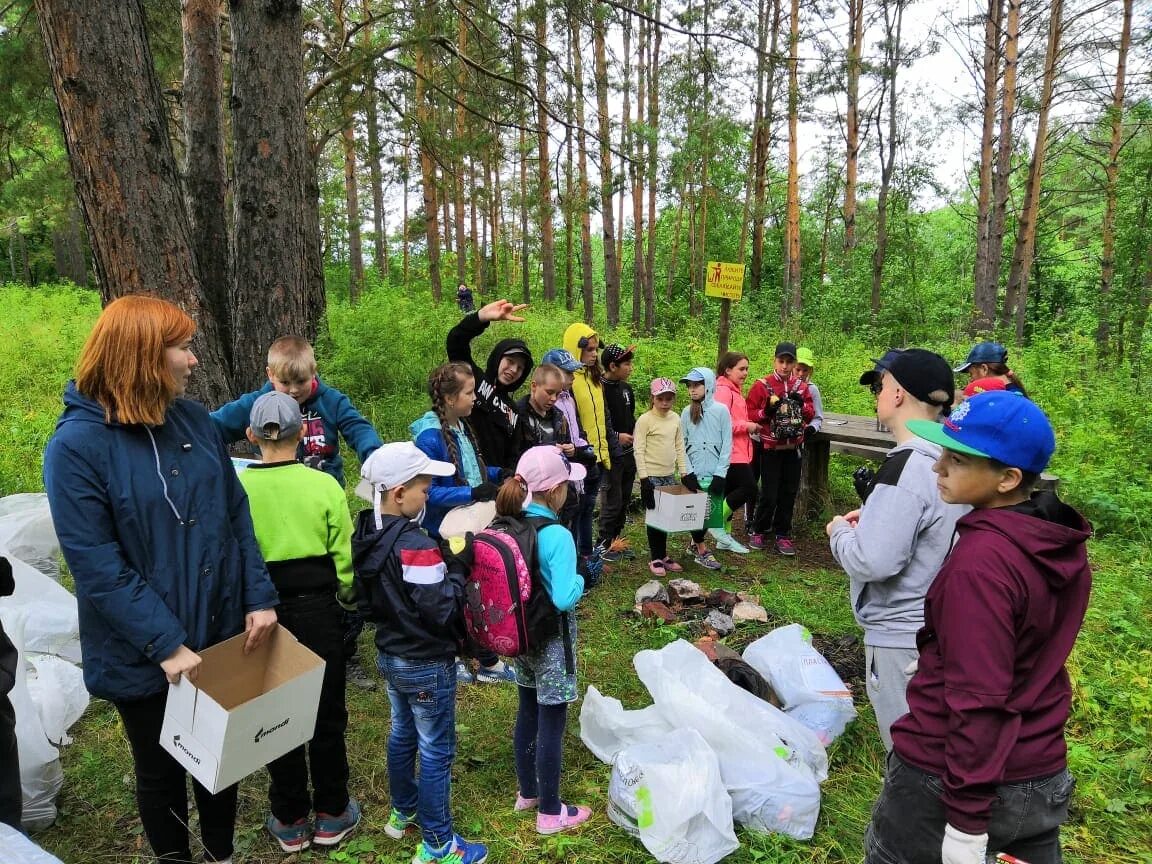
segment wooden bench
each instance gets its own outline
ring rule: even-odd
[[[880,425],[875,417],[834,413],[825,413],[822,430],[806,442],[803,451],[803,471],[795,512],[798,518],[819,515],[821,510],[833,510],[828,487],[828,478],[831,452],[836,452],[881,463],[896,442],[892,433]],[[1059,477],[1045,471],[1036,485],[1037,489],[1058,491]]]

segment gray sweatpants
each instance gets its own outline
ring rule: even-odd
[[[908,712],[906,689],[913,673],[906,671],[918,658],[917,648],[893,648],[865,645],[866,669],[866,692],[875,713],[880,734],[886,751],[892,752],[891,726],[900,717]]]

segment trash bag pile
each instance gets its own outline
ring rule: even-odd
[[[14,689],[10,696],[15,711],[23,796],[23,825],[34,832],[56,821],[56,800],[63,782],[58,747],[72,742],[66,732],[86,708],[90,700],[82,679],[76,598],[58,583],[58,546],[45,494],[18,494],[0,498],[0,555],[9,559],[14,571],[15,593],[0,599],[0,621],[20,653]]]
[[[651,695],[654,704],[638,710],[625,710],[620,702],[589,685],[581,710],[581,740],[598,759],[612,766],[608,816],[633,836],[659,861],[674,864],[712,864],[739,848],[733,822],[755,831],[778,832],[801,840],[812,837],[820,807],[820,783],[828,777],[827,747],[856,715],[848,688],[810,642],[810,634],[798,624],[777,629],[748,646],[742,658],[768,681],[783,705],[782,709],[737,685],[698,648],[681,639],[658,650],[642,650],[632,659],[639,677]]]

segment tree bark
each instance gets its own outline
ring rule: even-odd
[[[989,273],[991,233],[991,197],[993,154],[993,135],[997,110],[996,99],[1000,52],[1000,28],[1004,0],[988,0],[984,32],[982,107],[982,125],[977,195],[977,233],[974,284],[975,328],[978,332],[990,330],[995,322],[998,290],[998,277]]]
[[[646,56],[649,31],[645,21],[639,20],[638,27],[636,124],[629,132],[630,149],[628,166],[633,210],[633,245],[632,326],[637,332],[642,328],[646,283],[645,267],[644,196],[644,169],[646,164],[644,124],[647,93],[647,75]]]
[[[106,6],[82,0],[37,0],[36,8],[76,189],[86,224],[103,302],[131,293],[152,293],[180,305],[199,326],[193,347],[201,361],[201,369],[193,381],[193,394],[214,407],[231,397],[228,365],[217,321],[213,317],[195,269],[190,226],[146,30],[144,11],[140,0],[131,0]]]
[[[210,312],[220,326],[221,344],[228,354],[231,350],[231,241],[226,211],[228,182],[224,137],[221,35],[220,28],[221,0],[182,0],[181,11],[184,57],[184,72],[181,101],[183,112],[185,145],[184,188],[191,225],[194,260]]]
[[[349,258],[349,283],[348,288],[349,302],[355,304],[358,300],[364,284],[364,264],[361,231],[361,218],[359,201],[355,141],[353,126],[351,122],[342,130],[341,135],[344,159],[344,168],[346,212]]]
[[[1123,126],[1126,61],[1131,39],[1131,25],[1133,10],[1133,0],[1124,0],[1121,38],[1118,53],[1116,76],[1110,113],[1111,124],[1108,161],[1105,167],[1105,209],[1103,217],[1102,234],[1101,278],[1097,309],[1098,321],[1096,337],[1098,348],[1102,356],[1107,357],[1110,351],[1110,307],[1115,265],[1115,219],[1117,200],[1117,178]]]
[[[859,88],[864,30],[864,0],[848,0],[848,25],[847,74],[846,91],[846,153],[843,215],[844,221],[844,249],[850,251],[856,247],[857,180],[859,147]]]
[[[373,205],[373,261],[379,278],[387,278],[389,271],[389,261],[386,231],[386,218],[384,210],[383,175],[381,165],[382,151],[380,138],[377,78],[376,64],[372,63],[367,68],[365,110],[367,157]],[[371,50],[373,30],[370,26],[362,30],[364,50]],[[368,20],[372,14],[371,0],[362,0],[361,10],[363,19]]]
[[[786,323],[794,316],[798,316],[802,311],[802,298],[800,248],[800,222],[798,176],[798,109],[799,103],[798,84],[799,6],[799,0],[791,0],[790,25],[788,118],[789,140],[786,229],[785,244],[785,275],[782,323]]]
[[[1037,221],[1042,178],[1047,149],[1047,131],[1062,36],[1062,14],[1063,0],[1051,0],[1049,26],[1036,135],[1025,194],[1018,225],[1018,230],[1005,298],[1003,318],[1005,325],[1015,319],[1015,336],[1017,344],[1022,344],[1023,340],[1029,276],[1034,258]]]
[[[885,44],[885,81],[887,92],[888,124],[887,143],[881,134],[877,136],[880,143],[881,183],[878,195],[876,241],[872,262],[871,311],[873,322],[878,319],[881,307],[881,294],[888,238],[888,199],[897,151],[897,75],[901,60],[902,19],[904,8],[904,0],[895,0],[893,13],[886,1],[883,5],[886,35]]]
[[[992,179],[992,198],[986,269],[986,277],[989,293],[994,297],[998,293],[1008,201],[1010,197],[1013,152],[1015,143],[1013,130],[1016,108],[1020,14],[1022,0],[1008,0],[1008,13],[1004,43],[1004,65],[1000,114],[1000,129],[998,138],[995,170]]]
[[[599,135],[601,208],[605,281],[605,301],[607,322],[611,328],[619,324],[620,280],[619,263],[616,256],[616,247],[613,205],[614,176],[611,153],[611,132],[608,109],[608,82],[606,52],[606,20],[609,13],[609,5],[601,0],[596,0],[593,10],[593,28],[596,96]]]
[[[465,101],[466,95],[461,87],[457,94],[454,132],[455,144],[454,175],[453,179],[456,245],[456,266],[457,284],[468,283],[468,257],[469,245],[465,233],[465,154],[469,148],[467,114]],[[458,23],[457,49],[462,56],[466,56],[468,48],[467,34],[470,23],[465,15],[460,15]],[[463,81],[466,71],[462,62],[458,66],[458,77]]]
[[[547,36],[548,6],[545,0],[535,0],[536,16],[535,77],[537,107],[538,167],[538,218],[540,230],[540,249],[542,286],[544,299],[551,302],[556,299],[554,236],[554,212],[550,171],[548,98],[547,85]]]
[[[432,127],[432,110],[426,93],[431,67],[427,59],[428,45],[421,44],[416,47],[415,63],[416,77],[414,88],[414,98],[416,103],[417,137],[421,175],[430,288],[434,302],[438,304],[442,297],[442,289],[440,267],[440,235],[436,172],[432,152],[432,142],[436,130]],[[431,3],[426,0],[424,7],[430,21],[432,16]]]
[[[577,204],[580,214],[582,293],[584,322],[591,324],[593,317],[594,298],[593,289],[591,234],[589,209],[590,201],[587,156],[587,136],[585,122],[583,64],[577,3],[569,2],[569,23],[572,34],[572,64],[575,101],[577,140],[578,193]]]
[[[659,96],[661,83],[660,66],[660,52],[663,29],[660,25],[661,1],[656,0],[654,10],[655,23],[651,25],[650,50],[647,65],[649,71],[647,124],[646,131],[647,136],[648,182],[648,230],[645,273],[645,313],[644,328],[646,333],[651,334],[655,326],[655,259],[658,217],[657,198],[659,178],[658,169],[658,155],[660,104]]]
[[[233,54],[232,116],[233,120],[235,247],[232,347],[237,388],[243,390],[255,389],[265,378],[267,346],[277,337],[288,334],[308,335],[315,331],[315,304],[310,292],[312,269],[308,217],[312,197],[307,187],[315,169],[308,151],[304,113],[302,27],[300,2],[267,3],[250,0],[230,0]]]
[[[772,0],[772,14],[770,30],[770,48],[767,63],[762,60],[758,61],[758,97],[760,101],[759,120],[754,133],[756,144],[755,171],[755,192],[753,214],[752,247],[750,289],[757,290],[762,286],[767,190],[767,179],[775,90],[777,57],[781,11],[781,0]],[[763,46],[768,37],[761,28],[760,45],[763,58]]]

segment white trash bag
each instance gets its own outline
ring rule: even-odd
[[[57,857],[44,850],[33,841],[7,824],[0,823],[0,861],[4,864],[64,864]]]
[[[45,493],[20,493],[0,497],[0,549],[6,549],[5,556],[17,558],[55,580],[59,578],[58,558],[59,546]]]
[[[657,650],[640,651],[634,658],[635,668],[663,716],[675,728],[694,728],[715,751],[725,787],[731,795],[735,820],[753,830],[779,832],[803,840],[813,835],[820,805],[819,782],[827,778],[827,753],[814,733],[778,709],[732,683],[703,653],[682,639]]]
[[[0,554],[8,558],[12,566],[16,589],[13,594],[0,600],[0,608],[12,613],[18,610],[24,612],[25,621],[23,638],[25,651],[56,655],[76,663],[81,663],[77,600],[69,591],[49,576],[41,572],[0,543]]]
[[[657,861],[673,864],[713,864],[740,847],[734,832],[731,799],[725,790],[715,754],[699,733],[692,729],[668,731],[649,741],[628,746],[616,753],[610,780],[608,814],[610,819],[638,838]]]
[[[673,729],[654,705],[638,710],[626,710],[618,699],[602,695],[595,686],[589,685],[583,700],[580,715],[580,737],[587,748],[602,762],[611,765],[617,752],[630,745],[652,741]]]
[[[825,745],[836,739],[856,716],[850,691],[831,665],[811,644],[811,633],[801,625],[794,623],[774,630],[749,645],[743,653],[743,659],[767,679],[782,701],[786,713],[813,730]]]

